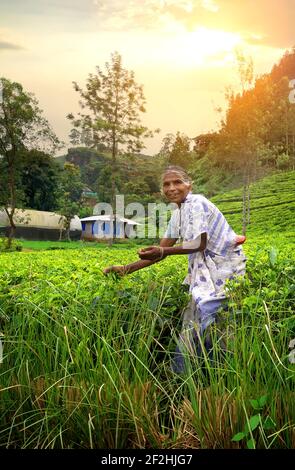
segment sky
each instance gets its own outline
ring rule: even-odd
[[[71,82],[75,81],[83,88],[89,74],[96,72],[96,65],[102,69],[115,50],[121,54],[124,68],[134,71],[136,81],[143,86],[147,112],[142,115],[143,123],[151,129],[161,128],[161,133],[146,141],[145,153],[153,155],[159,151],[162,140],[167,133],[181,132],[191,137],[218,129],[222,115],[215,110],[226,107],[225,92],[228,85],[238,92],[239,83],[235,53],[238,49],[244,56],[253,60],[255,76],[269,72],[274,64],[278,62],[286,50],[295,45],[295,35],[291,28],[295,23],[295,0],[94,0],[0,0],[0,76],[22,83],[26,91],[33,92],[56,134],[65,142],[65,150],[70,145],[68,137],[71,126],[65,115],[71,112],[77,113],[79,109],[79,95],[74,90]]]

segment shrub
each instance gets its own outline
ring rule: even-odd
[[[16,240],[12,240],[9,248],[9,239],[7,238],[0,238],[0,252],[7,252],[22,251],[22,244],[18,241]]]

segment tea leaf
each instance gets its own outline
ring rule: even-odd
[[[263,396],[258,399],[259,405],[262,409],[264,407],[267,401],[267,395],[265,395]]]
[[[247,441],[247,448],[250,449],[255,449],[255,441],[252,437],[251,439]]]
[[[236,434],[235,434],[233,438],[232,437],[232,441],[236,442],[240,441],[245,437],[245,433],[244,432],[240,432]]]
[[[250,400],[250,402],[253,408],[257,410],[259,410],[261,407],[258,400]]]
[[[247,433],[256,429],[259,424],[260,420],[260,414],[258,414],[253,416],[249,419],[249,423],[247,422],[245,426],[245,432]]]
[[[263,424],[263,428],[266,430],[274,429],[276,427],[276,423],[274,422],[270,416],[267,416]]]

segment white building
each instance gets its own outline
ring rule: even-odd
[[[116,217],[111,219],[111,215],[95,215],[80,219],[82,226],[82,234],[81,239],[92,240],[100,239],[119,238],[127,238],[133,236],[136,226],[141,225],[135,221],[121,217]]]
[[[14,221],[16,226],[15,238],[22,238],[30,240],[51,240],[49,241],[59,240],[60,234],[63,224],[63,216],[59,214],[52,212],[41,211],[25,209],[25,210],[16,209],[14,217]],[[80,220],[78,216],[76,216],[71,220],[70,231],[70,235],[71,239],[80,239],[82,229]],[[0,211],[0,234],[8,234],[10,225],[8,217],[5,211]]]

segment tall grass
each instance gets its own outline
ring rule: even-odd
[[[28,284],[26,292],[22,291],[23,281],[14,279],[13,290],[6,289],[1,311],[4,336],[3,363],[0,367],[0,446],[9,448],[246,448],[246,439],[235,442],[232,437],[243,430],[254,414],[259,414],[260,424],[249,432],[256,448],[295,448],[294,420],[295,412],[294,387],[294,366],[288,362],[288,343],[294,331],[294,314],[290,314],[290,295],[281,303],[275,297],[270,301],[266,298],[262,279],[247,280],[244,284],[232,287],[230,309],[222,314],[222,323],[212,329],[214,348],[212,361],[206,354],[200,358],[186,356],[187,369],[184,374],[174,374],[171,369],[171,360],[180,328],[180,314],[187,301],[187,295],[180,291],[176,299],[174,287],[170,282],[168,265],[159,267],[138,277],[133,287],[124,280],[117,282],[97,276],[98,288],[90,276],[88,286],[78,277],[70,282],[76,286],[68,292],[65,282],[54,282],[45,277],[34,283],[34,273],[31,268],[31,296]],[[254,410],[251,401],[266,395],[265,403],[258,412]],[[268,274],[276,273],[275,281],[279,289],[284,285],[278,272],[285,267],[279,266]],[[227,341],[227,352],[220,358],[219,341],[220,335]],[[274,426],[270,429],[264,429],[265,416],[271,417]],[[164,271],[157,281],[156,269]],[[257,277],[260,271],[255,263]]]

